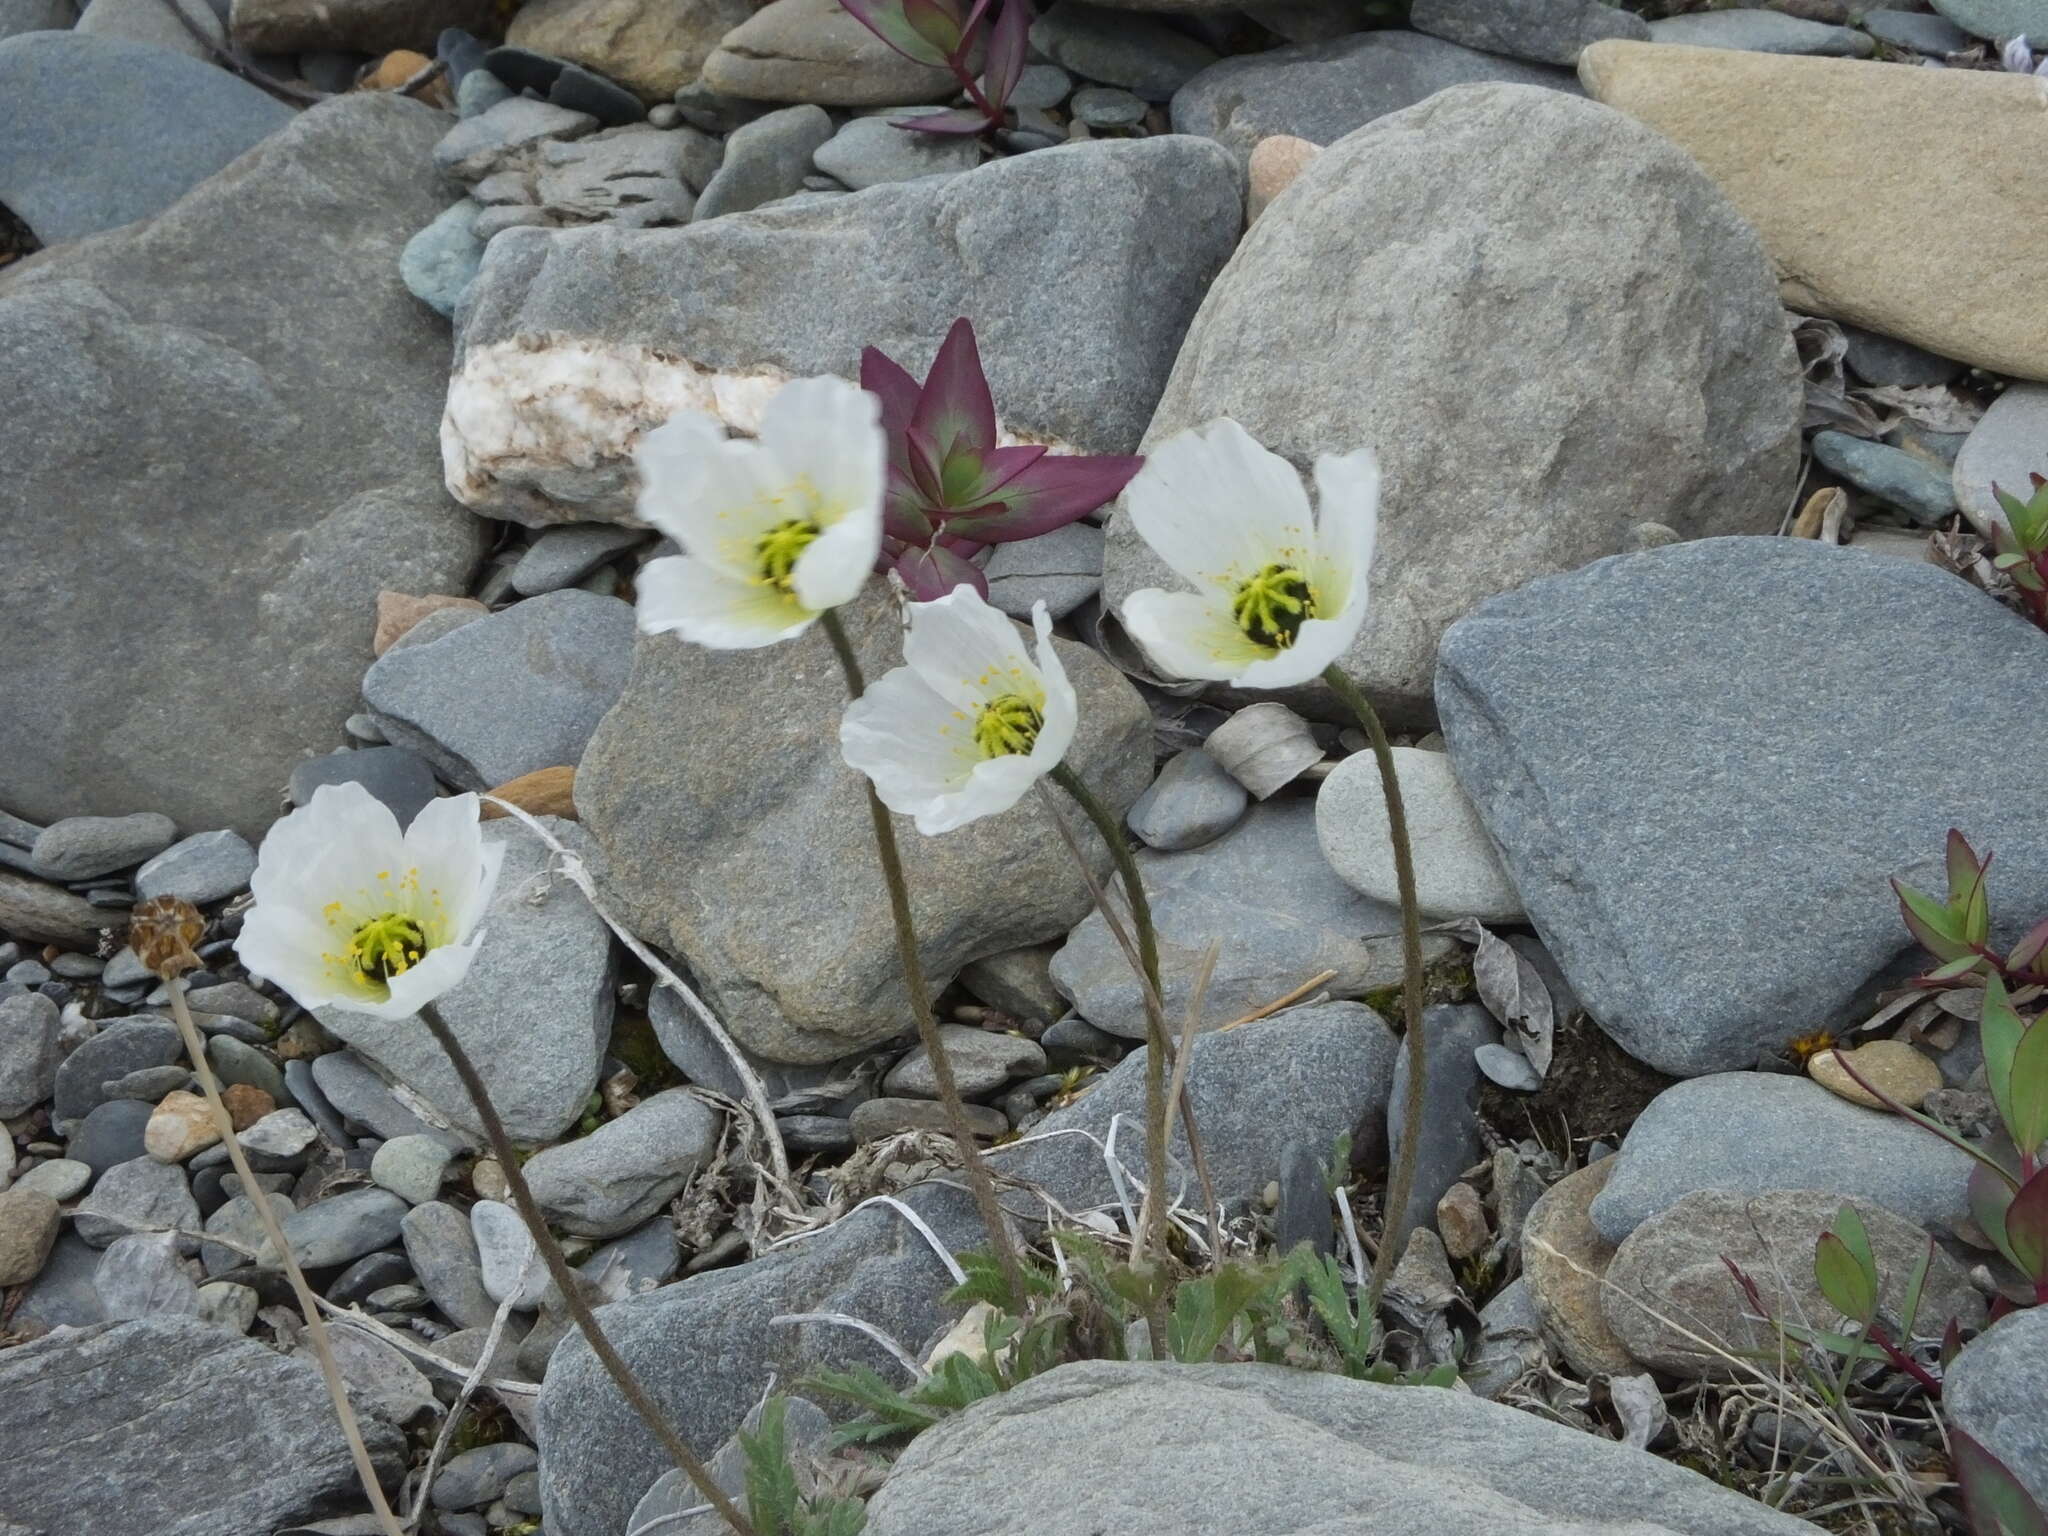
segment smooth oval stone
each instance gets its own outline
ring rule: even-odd
[[[1934,1061],[1901,1040],[1877,1040],[1848,1051],[1827,1050],[1815,1054],[1806,1064],[1809,1077],[1845,1100],[1873,1108],[1885,1107],[1881,1101],[1858,1083],[1843,1066],[1843,1058],[1859,1077],[1863,1078],[1886,1097],[1911,1109],[1918,1109],[1928,1094],[1944,1086],[1940,1070]]]

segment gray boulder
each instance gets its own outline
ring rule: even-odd
[[[1410,23],[1417,30],[1467,46],[1521,59],[1569,66],[1575,64],[1580,49],[1596,40],[1613,37],[1643,41],[1652,37],[1650,26],[1641,17],[1597,0],[1416,0],[1410,11]]]
[[[966,175],[893,184],[853,196],[665,229],[508,230],[492,240],[466,303],[443,428],[448,486],[477,511],[525,523],[632,520],[631,446],[680,407],[712,411],[749,430],[778,379],[822,373],[856,376],[861,348],[876,344],[914,372],[925,369],[954,317],[970,316],[1006,427],[1091,454],[1132,450],[1203,290],[1228,255],[1240,222],[1238,174],[1212,146],[1172,137],[1079,145],[999,160]],[[1053,222],[1088,231],[1084,256],[1040,237]]]
[[[1436,694],[1453,766],[1497,846],[1528,913],[1589,1012],[1631,1055],[1676,1075],[1743,1069],[1802,1034],[1848,1021],[1874,975],[1913,947],[1887,878],[1941,891],[1945,831],[1963,827],[1978,848],[1995,850],[1990,905],[2013,937],[2048,904],[2048,839],[2029,810],[2035,780],[2004,723],[2026,707],[2044,655],[2043,637],[2023,619],[1936,567],[1796,539],[1720,539],[1618,557],[1494,600],[1445,638]],[[1973,658],[1968,686],[1954,683],[1949,657]]]
[[[1659,1095],[1634,1122],[1590,1211],[1593,1226],[1610,1242],[1619,1243],[1650,1217],[1699,1189],[1758,1195],[1777,1190],[1805,1190],[1870,1202],[1935,1231],[1954,1231],[1967,1214],[1965,1187],[1974,1163],[1968,1155],[1901,1117],[1849,1103],[1808,1079],[1761,1073],[1726,1073],[1680,1082]]]
[[[1337,999],[1353,999],[1401,981],[1398,911],[1355,892],[1329,867],[1317,843],[1313,801],[1277,800],[1255,806],[1232,830],[1199,847],[1167,855],[1143,848],[1135,856],[1158,933],[1167,1018],[1178,1031],[1201,963],[1212,941],[1223,942],[1205,997],[1203,1026],[1212,1028],[1275,1000],[1327,969],[1338,973],[1321,987]],[[1052,980],[1092,1025],[1131,1040],[1146,1036],[1140,989],[1128,960],[1099,913],[1090,910],[1052,961]],[[1441,934],[1424,938],[1426,959],[1450,952],[1453,943]]]
[[[438,1000],[441,1014],[476,1065],[509,1132],[517,1142],[553,1141],[581,1116],[597,1080],[615,1009],[611,932],[571,881],[549,872],[551,854],[523,825],[505,817],[485,824],[481,836],[505,849],[499,880],[484,921],[482,946],[463,982]],[[481,1123],[453,1068],[417,1016],[391,1021],[331,1007],[318,1013],[322,1025],[396,1080],[424,1096],[451,1123],[481,1137]],[[590,835],[574,823],[546,817],[542,823],[571,850],[589,856]],[[321,1057],[329,1072],[345,1072],[344,1058]]]
[[[117,1531],[163,1536],[256,1536],[358,1507],[363,1496],[316,1367],[194,1317],[162,1317],[84,1327],[0,1353],[0,1444],[0,1507],[10,1519],[54,1532]],[[364,1417],[360,1426],[380,1478],[394,1487],[406,1461],[404,1435],[376,1418]],[[250,1451],[259,1416],[261,1455]]]
[[[0,201],[16,213],[46,246],[74,240],[159,213],[263,139],[292,123],[293,109],[254,85],[207,62],[126,38],[51,31],[0,38],[0,98],[9,104],[9,131],[0,141]],[[19,399],[10,383],[5,397]]]
[[[1948,1421],[1993,1452],[2026,1488],[2037,1504],[2048,1510],[2048,1423],[2041,1411],[2040,1386],[2048,1369],[2048,1308],[2037,1307],[2012,1313],[1962,1350],[1943,1377],[1943,1408]]]
[[[909,1024],[904,987],[860,777],[844,765],[835,735],[846,695],[825,636],[816,631],[769,650],[715,651],[684,644],[671,635],[641,636],[627,692],[598,729],[576,777],[577,806],[607,861],[608,885],[632,931],[683,956],[741,1045],[786,1063],[827,1061],[904,1032]],[[1039,798],[1030,795],[1012,810],[930,840],[899,823],[923,961],[931,987],[940,989],[971,959],[1058,936],[1079,920],[1090,904],[1086,885]],[[1079,730],[1066,760],[1119,815],[1149,779],[1151,723],[1135,691],[1091,650],[1056,641],[1079,698]],[[861,599],[838,611],[870,679],[900,662],[900,624],[885,591],[873,584]],[[1108,863],[1077,822],[1098,876]]]
[[[1348,1135],[1361,1162],[1372,1157],[1382,1142],[1380,1122],[1392,1080],[1398,1043],[1375,1012],[1356,1002],[1335,1002],[1294,1010],[1235,1031],[1198,1036],[1188,1078],[1189,1097],[1219,1199],[1236,1209],[1253,1200],[1279,1175],[1286,1146],[1297,1142],[1325,1159],[1339,1136]],[[1073,1105],[1055,1111],[1031,1129],[1032,1141],[994,1151],[990,1162],[1005,1173],[1051,1190],[1068,1209],[1115,1207],[1116,1197],[1100,1145],[1120,1115],[1115,1153],[1131,1176],[1128,1189],[1142,1185],[1146,1171],[1144,1078],[1146,1049],[1132,1052]],[[1191,1207],[1201,1205],[1184,1126],[1178,1123],[1172,1148],[1174,1190]],[[1018,1215],[1043,1218],[1043,1205],[1025,1194],[1006,1201]]]
[[[1243,164],[1260,138],[1289,134],[1326,146],[1374,120],[1410,107],[1451,86],[1496,81],[1538,86],[1579,95],[1578,84],[1570,71],[1522,63],[1417,32],[1384,30],[1355,33],[1326,42],[1304,43],[1226,59],[1201,72],[1174,93],[1171,111],[1174,131],[1217,139]]]
[[[603,1330],[681,1435],[704,1457],[709,1457],[755,1406],[772,1374],[786,1386],[811,1370],[864,1364],[896,1381],[902,1369],[874,1342],[852,1329],[819,1323],[775,1323],[786,1312],[837,1311],[860,1317],[918,1352],[955,1318],[941,1299],[953,1283],[934,1252],[900,1215],[875,1205],[743,1265],[702,1274],[599,1310]],[[571,1335],[554,1351],[539,1397],[536,1426],[545,1525],[551,1536],[618,1536],[646,1489],[673,1466],[577,1335]],[[955,1251],[983,1242],[969,1195],[949,1187],[927,1184],[904,1197]]]
[[[1384,472],[1371,610],[1344,666],[1399,721],[1426,719],[1438,642],[1445,629],[1486,596],[1619,550],[1632,524],[1654,518],[1688,536],[1776,528],[1798,462],[1799,376],[1775,278],[1757,235],[1681,149],[1618,112],[1555,92],[1514,85],[1458,86],[1363,129],[1321,153],[1255,225],[1203,302],[1147,434],[1148,442],[1226,415],[1305,471],[1317,455],[1372,447]],[[1103,594],[1114,607],[1139,588],[1180,585],[1119,516],[1110,525]],[[1289,701],[1332,713],[1327,691],[1316,683]]]
[[[718,1145],[721,1115],[686,1089],[672,1089],[653,1096],[584,1137],[541,1151],[526,1164],[525,1172],[535,1201],[550,1222],[580,1236],[603,1238],[619,1236],[660,1211],[710,1158]]]
[[[397,279],[398,250],[446,201],[427,158],[443,118],[422,103],[367,92],[315,107],[153,221],[83,242],[0,282],[0,461],[0,565],[23,596],[0,629],[0,669],[14,682],[0,728],[9,809],[36,820],[153,806],[184,827],[233,828],[253,840],[275,818],[279,785],[308,748],[339,738],[368,656],[378,590],[462,591],[478,549],[479,527],[441,491],[433,423],[446,385],[446,337]],[[172,119],[110,89],[92,110],[147,128],[152,146],[176,140]],[[161,63],[240,87],[227,73],[142,46],[83,39],[103,48],[131,46]],[[175,447],[176,473],[141,473]],[[120,450],[110,448],[107,422],[121,423]]]
[[[1597,1536],[1625,1530],[1633,1536],[1811,1536],[1813,1527],[1639,1450],[1454,1391],[1374,1384],[1278,1366],[1094,1361],[1065,1365],[944,1421],[912,1441],[868,1507],[867,1536],[1098,1536],[1174,1536],[1197,1531],[1249,1536],[1359,1536],[1381,1531],[1428,1531],[1434,1536]],[[1058,1468],[1058,1498],[1044,1496],[1043,1477]],[[1215,1464],[1216,1447],[1230,1447],[1227,1475]]]

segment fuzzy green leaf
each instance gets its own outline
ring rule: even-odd
[[[795,1524],[803,1500],[787,1454],[785,1427],[787,1399],[776,1394],[763,1403],[757,1428],[751,1432],[743,1430],[738,1435],[744,1459],[744,1484],[750,1518],[759,1531],[780,1532]]]
[[[1846,1317],[1859,1323],[1867,1323],[1875,1311],[1877,1298],[1875,1268],[1868,1265],[1867,1239],[1863,1237],[1861,1223],[1846,1204],[1837,1218],[1835,1229],[1822,1233],[1816,1243],[1814,1271],[1817,1284],[1832,1306]],[[1853,1237],[1843,1236],[1844,1217],[1855,1224]]]

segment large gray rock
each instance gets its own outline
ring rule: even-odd
[[[1368,1159],[1383,1139],[1379,1121],[1389,1094],[1397,1048],[1395,1036],[1372,1010],[1354,1002],[1333,1002],[1285,1013],[1235,1031],[1198,1036],[1188,1076],[1188,1094],[1218,1197],[1234,1208],[1255,1199],[1280,1172],[1286,1146],[1297,1142],[1326,1157],[1339,1135],[1349,1135],[1359,1159]],[[992,1164],[1003,1172],[1054,1191],[1066,1208],[1113,1207],[1117,1197],[1099,1145],[1120,1115],[1116,1154],[1131,1176],[1126,1188],[1142,1186],[1146,1169],[1144,1079],[1146,1049],[1131,1053],[1073,1105],[1055,1111],[1031,1129],[1036,1140],[992,1153]],[[1184,1126],[1177,1122],[1172,1155],[1175,1193],[1189,1206],[1201,1204]],[[1025,1194],[1006,1202],[1017,1214],[1042,1218],[1043,1205]]]
[[[1006,428],[1089,453],[1128,453],[1136,442],[1202,292],[1228,255],[1240,221],[1237,172],[1213,146],[1169,137],[1079,145],[996,161],[966,175],[878,187],[858,195],[666,229],[509,230],[493,239],[466,303],[442,430],[448,487],[477,511],[525,523],[632,519],[631,446],[679,408],[710,410],[749,430],[774,386],[788,375],[856,374],[860,350],[871,343],[921,373],[956,315],[971,317]],[[1054,225],[1088,231],[1082,251],[1041,238]]]
[[[1659,1095],[1634,1122],[1589,1213],[1594,1227],[1610,1242],[1619,1243],[1650,1217],[1696,1191],[1712,1189],[1756,1196],[1778,1190],[1806,1190],[1873,1203],[1932,1230],[1953,1231],[1967,1216],[1965,1186],[1975,1163],[1967,1154],[1898,1116],[1852,1104],[1808,1079],[1763,1073],[1726,1073],[1680,1082]]]
[[[580,1236],[604,1238],[619,1236],[657,1213],[711,1157],[718,1144],[721,1115],[687,1089],[673,1089],[654,1095],[587,1136],[541,1151],[524,1166],[534,1199],[550,1222]]]
[[[255,1536],[359,1507],[363,1495],[317,1368],[194,1317],[163,1317],[85,1327],[0,1353],[0,1495],[0,1512],[58,1536],[90,1531],[118,1531],[136,1536]],[[378,1419],[366,1417],[359,1424],[381,1480],[394,1484],[405,1463],[405,1437]]]
[[[1142,848],[1135,856],[1157,930],[1167,1018],[1178,1031],[1201,963],[1213,941],[1223,943],[1205,995],[1203,1025],[1213,1028],[1285,995],[1327,969],[1337,973],[1320,987],[1337,999],[1354,999],[1402,979],[1398,911],[1355,892],[1329,866],[1318,848],[1313,801],[1277,800],[1258,805],[1239,824],[1212,843],[1169,855]],[[1051,979],[1090,1024],[1129,1039],[1145,1038],[1140,986],[1127,958],[1098,912],[1090,911],[1054,958]],[[1424,938],[1426,959],[1449,952],[1451,940],[1435,934]]]
[[[1875,974],[1912,946],[1887,877],[1939,890],[1946,829],[1963,827],[1978,848],[1995,850],[1990,905],[2012,932],[2048,907],[2048,838],[2029,809],[2035,778],[2003,723],[2025,708],[2048,654],[2048,640],[2023,619],[1938,568],[1802,540],[1722,539],[1622,556],[1494,600],[1446,637],[1436,693],[1452,760],[1539,931],[1591,1015],[1633,1056],[1678,1075],[1746,1068],[1806,1032],[1843,1024]],[[1967,683],[1956,683],[1948,658],[1973,657]]]
[[[1359,1536],[1386,1531],[1428,1531],[1434,1536],[1604,1536],[1624,1530],[1635,1536],[1811,1536],[1812,1527],[1649,1454],[1459,1392],[1374,1384],[1278,1366],[1092,1361],[1063,1366],[946,1420],[914,1439],[868,1507],[867,1536],[1098,1536],[1175,1536],[1196,1531],[1252,1536]],[[1047,1469],[1058,1469],[1058,1496],[1044,1496]],[[1230,1447],[1227,1475],[1215,1464],[1218,1446]]]
[[[484,791],[536,770],[577,764],[593,730],[624,688],[635,634],[632,607],[616,598],[568,589],[535,597],[422,644],[392,647],[372,665],[363,680],[363,697],[390,741],[421,754],[458,788]]]
[[[439,489],[432,427],[446,381],[446,337],[397,279],[398,250],[446,201],[426,156],[444,120],[430,108],[389,94],[363,93],[314,108],[152,222],[88,240],[0,280],[0,461],[0,565],[19,594],[0,633],[0,668],[11,680],[0,724],[0,802],[34,820],[152,806],[185,827],[232,827],[253,839],[275,818],[279,785],[306,750],[339,739],[369,653],[377,591],[462,591],[478,549],[479,527]],[[153,144],[176,137],[163,116],[126,99],[118,117],[148,126]],[[155,49],[140,52],[234,84],[231,76]],[[173,455],[176,472],[144,473]]]
[[[1251,230],[1198,312],[1147,436],[1148,442],[1225,415],[1305,471],[1317,455],[1372,447],[1385,472],[1370,612],[1344,666],[1395,719],[1426,717],[1438,642],[1446,627],[1488,595],[1619,550],[1632,524],[1654,519],[1687,536],[1776,528],[1797,466],[1800,382],[1771,267],[1755,234],[1686,154],[1655,132],[1597,104],[1521,85],[1458,86],[1356,133],[1317,156]],[[1139,588],[1180,585],[1119,516],[1111,523],[1103,594],[1114,607]],[[1320,684],[1294,692],[1327,714],[1335,708]]]
[[[1243,164],[1260,138],[1289,134],[1326,146],[1379,118],[1406,109],[1453,85],[1499,81],[1539,86],[1578,95],[1577,82],[1569,70],[1526,64],[1416,32],[1385,30],[1352,34],[1328,42],[1298,44],[1226,59],[1195,76],[1173,96],[1172,120],[1175,131],[1219,140]]]
[[[1756,1195],[1702,1189],[1648,1218],[1620,1244],[1606,1273],[1600,1301],[1607,1323],[1635,1360],[1660,1372],[1691,1378],[1746,1377],[1754,1357],[1774,1355],[1783,1343],[1776,1328],[1757,1317],[1755,1307],[1727,1267],[1732,1262],[1754,1282],[1772,1320],[1837,1331],[1843,1322],[1814,1279],[1815,1243],[1833,1225],[1844,1202],[1837,1194],[1788,1189]],[[1900,1337],[1905,1290],[1916,1265],[1931,1255],[1925,1230],[1870,1202],[1851,1202],[1863,1223],[1876,1262],[1881,1320],[1891,1338]],[[1939,1339],[1952,1318],[1967,1332],[1981,1326],[1986,1306],[1962,1265],[1937,1247],[1933,1250],[1912,1338]]]
[[[1943,1409],[1950,1424],[1968,1434],[1998,1457],[2028,1490],[2037,1504],[2048,1510],[2048,1420],[2041,1411],[2040,1386],[2048,1372],[2048,1308],[2036,1307],[2010,1314],[1958,1354],[1943,1378]]]
[[[774,1060],[821,1062],[908,1031],[911,1021],[861,779],[841,760],[836,733],[846,694],[824,634],[817,632],[765,651],[712,651],[663,635],[641,637],[626,694],[597,731],[576,778],[577,806],[608,861],[608,883],[633,931],[684,956],[740,1044]],[[1087,886],[1039,797],[1029,796],[1012,810],[937,838],[924,838],[898,819],[926,979],[938,990],[970,959],[1057,937],[1089,909]],[[1079,698],[1079,730],[1065,760],[1120,815],[1149,780],[1151,720],[1135,691],[1093,651],[1055,642]],[[869,679],[900,663],[900,623],[885,591],[875,585],[839,613]],[[1099,878],[1109,866],[1082,823],[1076,825]]]
[[[476,1065],[509,1132],[520,1143],[553,1141],[580,1117],[595,1087],[615,1010],[611,933],[572,882],[549,871],[551,854],[523,825],[505,817],[483,825],[482,838],[505,849],[499,880],[483,923],[483,944],[463,982],[438,1000],[441,1014]],[[319,1011],[321,1024],[396,1080],[423,1095],[452,1123],[481,1137],[481,1123],[451,1064],[416,1016],[392,1022],[337,1007]],[[574,823],[543,817],[543,824],[568,848],[589,857],[590,835]],[[342,1058],[321,1057],[329,1071],[343,1072]]]
[[[902,1369],[875,1343],[854,1330],[820,1323],[778,1324],[771,1320],[784,1312],[838,1311],[862,1318],[916,1351],[954,1320],[955,1310],[941,1303],[952,1282],[936,1255],[899,1214],[875,1205],[747,1264],[709,1272],[599,1310],[602,1328],[677,1430],[701,1456],[709,1457],[759,1401],[771,1373],[786,1386],[811,1370],[863,1364],[895,1381]],[[673,1466],[577,1335],[570,1335],[554,1352],[539,1397],[536,1428],[546,1527],[551,1536],[617,1536],[648,1486]],[[928,1184],[905,1197],[954,1251],[985,1243],[965,1192]]]
[[[0,98],[9,104],[8,132],[0,138],[0,200],[23,220],[46,246],[74,240],[156,214],[293,118],[292,109],[252,84],[202,61],[130,39],[55,31],[23,33],[0,41]],[[5,397],[21,398],[10,382]]]
[[[1568,66],[1574,64],[1581,47],[1609,36],[1647,41],[1652,34],[1648,23],[1634,14],[1596,0],[1414,0],[1409,23],[1419,31],[1474,48],[1517,58]]]

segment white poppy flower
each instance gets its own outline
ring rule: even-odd
[[[888,672],[848,707],[839,730],[843,754],[848,764],[869,777],[886,807],[913,817],[920,833],[934,836],[1011,808],[1036,780],[1062,761],[1077,725],[1077,699],[1052,644],[1050,617],[1043,601],[1033,606],[1037,659],[1032,661],[1013,622],[964,585],[933,601],[911,604],[904,666]]]
[[[800,635],[824,611],[851,600],[866,582],[880,552],[887,452],[877,397],[839,378],[819,377],[787,383],[768,404],[756,439],[729,439],[714,417],[684,412],[642,438],[635,454],[641,477],[638,514],[682,545],[684,555],[650,561],[639,574],[638,624],[648,632],[673,631],[690,641],[717,649],[757,648]]]
[[[1265,449],[1234,421],[1225,418],[1175,435],[1153,449],[1125,492],[1127,514],[1144,541],[1195,591],[1140,590],[1124,599],[1123,624],[1163,672],[1186,679],[1228,681],[1248,688],[1279,689],[1311,681],[1344,655],[1362,628],[1367,606],[1367,578],[1376,538],[1379,469],[1370,450],[1318,458],[1314,467],[1320,515],[1314,518],[1298,474],[1287,461]]]
[[[333,1006],[394,1020],[406,1018],[464,980],[481,939],[477,929],[497,879],[504,848],[482,841],[475,794],[430,801],[401,835],[394,813],[359,784],[350,783],[317,787],[309,803],[276,823],[263,840],[251,886],[255,899],[234,945],[249,971],[282,987],[309,1011]]]

